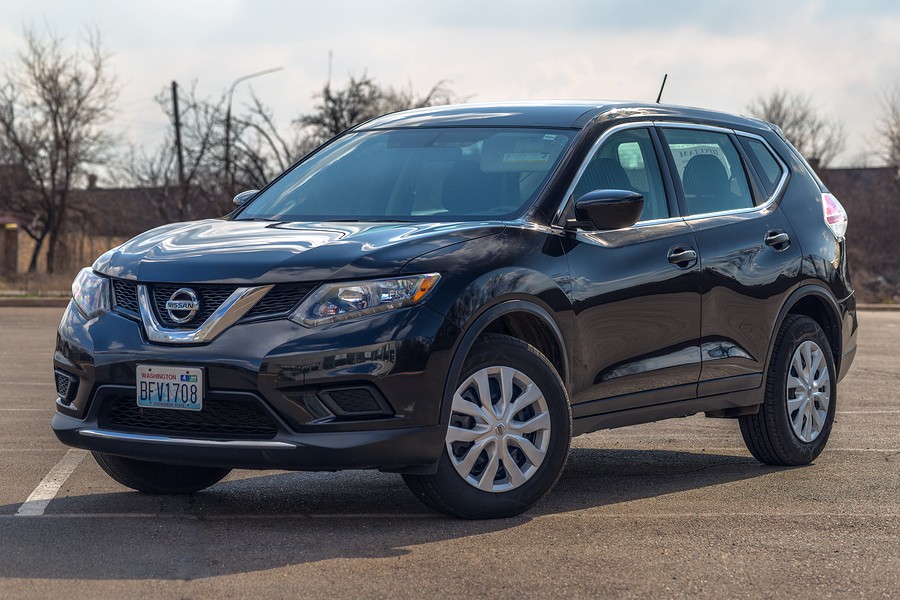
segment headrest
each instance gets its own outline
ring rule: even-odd
[[[684,191],[687,194],[701,196],[715,196],[729,192],[729,182],[726,170],[720,159],[715,156],[707,154],[701,154],[692,157],[686,164],[683,175]]]

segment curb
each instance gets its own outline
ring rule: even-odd
[[[0,297],[0,308],[7,307],[42,307],[63,308],[67,306],[69,302],[70,297]]]
[[[857,310],[864,311],[879,311],[877,312],[886,311],[900,311],[900,304],[857,304]]]

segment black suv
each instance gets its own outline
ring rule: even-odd
[[[637,103],[585,102],[446,106],[396,113],[367,122],[326,143],[261,190],[239,194],[235,211],[224,218],[172,224],[152,230],[108,252],[79,274],[59,331],[54,361],[58,398],[52,429],[63,443],[91,450],[102,469],[123,485],[149,493],[191,493],[212,485],[234,468],[324,470],[369,468],[401,473],[415,495],[436,510],[467,518],[502,517],[524,512],[553,486],[565,466],[571,435],[705,412],[708,417],[736,418],[751,454],[767,464],[798,465],[812,462],[826,445],[835,412],[837,383],[849,369],[856,350],[855,300],[846,265],[844,210],[777,128],[764,122],[705,110]]]

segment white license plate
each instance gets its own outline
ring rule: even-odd
[[[202,409],[204,384],[202,368],[171,367],[152,365],[138,365],[136,371],[136,383],[137,405],[143,408],[159,408],[198,411]]]

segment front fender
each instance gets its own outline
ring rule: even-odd
[[[444,385],[444,396],[442,404],[442,424],[447,422],[452,397],[466,357],[474,343],[490,324],[508,313],[524,313],[540,321],[553,336],[561,354],[562,371],[560,375],[568,389],[571,369],[571,360],[568,350],[571,346],[573,327],[573,309],[567,292],[570,280],[568,266],[558,236],[543,228],[510,226],[501,234],[444,248],[417,258],[404,267],[404,273],[438,272],[442,274],[441,282],[427,302],[428,307],[442,314],[462,331],[452,347],[453,358]]]

